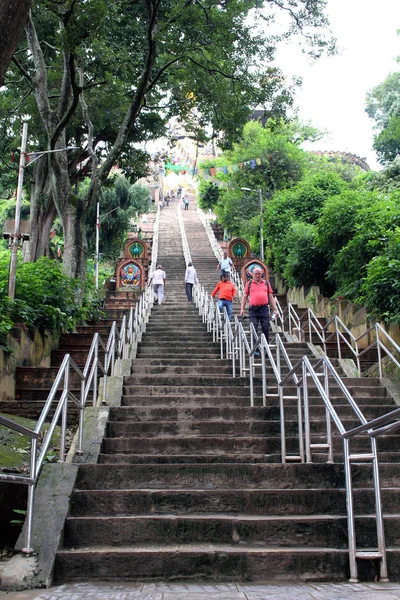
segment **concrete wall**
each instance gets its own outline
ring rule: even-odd
[[[58,338],[50,335],[48,332],[42,334],[35,330],[30,330],[23,324],[18,324],[12,331],[7,340],[7,345],[11,349],[11,353],[6,352],[0,348],[0,401],[12,401],[15,397],[15,375],[17,366],[32,366],[49,367],[51,351],[58,346]]]
[[[332,301],[322,295],[318,286],[313,286],[310,288],[286,288],[284,281],[279,276],[275,276],[275,285],[278,293],[287,293],[288,301],[299,306],[300,309],[311,308],[317,317],[325,317],[328,322],[335,316],[338,316],[355,337],[358,337],[375,323],[368,318],[366,308],[349,302],[345,299],[339,297],[336,301]],[[394,324],[387,327],[381,323],[382,326],[396,343],[400,345],[400,327]],[[371,335],[365,336],[359,343],[360,348],[366,348],[375,338],[373,331]],[[333,330],[333,326],[329,328]]]

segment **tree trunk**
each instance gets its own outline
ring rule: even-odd
[[[25,25],[27,21],[28,15],[32,0],[1,0],[0,5],[0,86],[4,84],[4,76],[16,48],[22,36]]]
[[[33,173],[33,180],[31,188],[30,205],[31,205],[30,216],[30,239],[28,249],[24,257],[25,262],[33,262],[39,259],[40,257],[49,255],[49,235],[57,213],[54,203],[49,177],[47,155],[39,159],[35,165]]]
[[[78,198],[72,191],[68,170],[68,162],[66,152],[50,153],[51,167],[51,178],[54,201],[59,216],[62,222],[64,237],[63,271],[72,278],[79,279],[84,282],[86,274],[87,246],[85,224],[85,218],[87,210],[87,204]],[[65,131],[56,143],[60,148],[65,147]]]

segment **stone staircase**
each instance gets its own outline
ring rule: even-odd
[[[135,295],[131,292],[116,292],[111,290],[106,292],[104,313],[105,317],[100,319],[99,323],[77,327],[76,332],[62,335],[57,349],[52,351],[50,359],[50,366],[37,367],[27,366],[16,367],[16,378],[15,399],[0,402],[0,412],[27,417],[27,418],[38,419],[42,410],[65,355],[69,353],[78,366],[83,369],[89,352],[93,337],[96,332],[100,334],[106,344],[114,320],[119,327],[124,315],[128,313],[131,306],[135,306]],[[81,388],[79,376],[73,370],[71,374],[72,392],[79,398]],[[71,403],[70,418],[70,424],[75,421],[78,415],[78,410]],[[104,352],[100,348],[99,353],[100,360],[104,361]],[[49,418],[53,415],[54,409],[49,412]]]
[[[58,583],[87,580],[235,581],[308,580],[343,580],[349,577],[347,542],[346,502],[340,440],[335,437],[336,464],[324,464],[325,455],[320,453],[317,464],[280,464],[279,400],[272,398],[268,407],[262,408],[260,381],[255,381],[256,408],[250,408],[247,380],[231,377],[231,362],[219,359],[219,346],[213,343],[193,304],[187,303],[184,284],[184,262],[174,204],[161,214],[159,260],[167,274],[166,303],[155,308],[132,365],[132,375],[125,378],[121,407],[112,408],[98,464],[81,464],[65,527],[63,547],[57,552],[55,578]],[[380,439],[383,461],[381,472],[390,575],[399,578],[400,519],[398,513],[400,476],[398,435]],[[376,547],[371,468],[363,463],[353,467],[358,541],[361,548]],[[183,214],[193,261],[201,281],[210,291],[218,280],[216,263],[192,203]],[[370,419],[392,409],[393,401],[377,380],[344,380]],[[324,406],[311,388],[313,441],[322,439]],[[297,443],[294,401],[288,404],[288,447],[294,451]],[[291,343],[286,346],[293,362],[306,351],[315,360],[307,345]],[[360,576],[372,580],[377,570],[373,561],[360,562]],[[352,420],[338,388],[332,394],[343,419]],[[357,447],[365,445],[361,437]]]

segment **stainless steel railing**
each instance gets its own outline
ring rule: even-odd
[[[342,344],[348,349],[357,365],[358,375],[361,376],[361,357],[365,355],[370,351],[376,349],[377,351],[377,362],[380,377],[383,377],[384,370],[383,365],[383,361],[386,356],[396,368],[400,369],[400,363],[394,353],[400,354],[400,347],[378,322],[373,325],[356,338],[349,329],[337,315],[324,326],[322,326],[318,318],[310,308],[306,309],[300,318],[290,303],[288,310],[289,332],[300,340],[306,339],[312,343],[314,334],[326,353],[327,349],[327,343],[333,339],[336,341],[337,350],[339,359],[342,359]],[[366,338],[368,339],[368,345],[366,347],[360,342]],[[305,324],[301,326],[301,321],[306,318]]]
[[[233,358],[233,376],[236,376],[236,363],[239,358],[239,376],[249,375],[250,399],[250,406],[254,406],[254,368],[262,367],[262,402],[265,407],[268,398],[279,397],[281,432],[281,462],[295,461],[313,463],[313,455],[317,450],[326,452],[327,462],[334,462],[334,453],[332,421],[343,443],[350,567],[351,581],[358,582],[358,567],[357,560],[379,560],[381,581],[388,581],[387,561],[381,495],[378,453],[376,442],[377,437],[400,427],[400,408],[374,420],[367,421],[361,410],[329,360],[325,355],[313,368],[308,358],[304,356],[293,366],[280,336],[276,334],[275,345],[268,344],[263,333],[259,339],[254,329],[250,327],[250,341],[241,323],[236,317],[233,324],[229,322],[225,308],[222,317],[203,287],[198,286],[195,299],[205,322],[215,321],[210,327],[215,341],[221,341],[221,358]],[[355,528],[355,517],[353,497],[352,464],[361,462],[371,464],[373,472],[373,486],[375,501],[377,544],[376,550],[364,550],[358,548]],[[314,390],[325,406],[325,433],[323,442],[314,443],[311,435],[312,409],[309,400],[309,389],[311,380]],[[288,454],[286,448],[286,436],[285,405],[288,400],[297,402],[297,424],[298,454]],[[346,402],[359,422],[358,426],[346,429],[335,408],[330,396],[330,378],[338,386]],[[358,450],[352,451],[350,443],[362,434],[367,438],[371,448],[364,452]],[[278,392],[268,392],[266,373],[267,361],[272,368]],[[260,363],[255,362],[255,352],[260,349]],[[288,386],[296,390],[295,394],[284,392]],[[321,372],[315,371],[319,367],[323,368]]]
[[[147,286],[135,308],[131,307],[128,316],[124,314],[120,328],[114,320],[106,344],[98,333],[94,334],[84,369],[80,369],[70,355],[66,354],[60,367],[34,430],[22,426],[10,419],[0,416],[0,425],[28,436],[31,440],[30,448],[29,475],[17,475],[9,473],[0,473],[0,481],[24,484],[28,486],[28,492],[25,545],[22,551],[27,554],[32,554],[32,530],[35,489],[45,457],[57,424],[61,419],[60,462],[64,462],[66,457],[66,437],[69,401],[79,409],[78,442],[78,454],[82,454],[84,426],[84,413],[91,389],[93,394],[92,405],[96,406],[98,386],[99,372],[103,374],[103,398],[107,396],[107,375],[121,374],[121,359],[129,357],[131,350],[140,340],[148,322],[153,302],[153,294],[152,287]],[[158,209],[154,230],[151,269],[156,266],[158,247],[159,215]],[[71,388],[71,373],[76,373],[80,382],[80,398],[75,396]],[[54,413],[46,432],[45,424],[52,408]],[[100,352],[104,352],[104,362],[100,358]],[[57,400],[59,391],[62,395]],[[40,447],[38,442],[42,439]]]

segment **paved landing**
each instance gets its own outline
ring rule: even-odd
[[[44,590],[17,592],[0,592],[0,599],[15,600],[351,600],[400,600],[400,583],[392,583],[382,584],[376,583],[354,584],[346,583],[314,584],[268,585],[236,584],[232,583],[213,585],[147,583],[143,584],[114,584],[110,583],[98,584],[78,583],[58,586]]]

